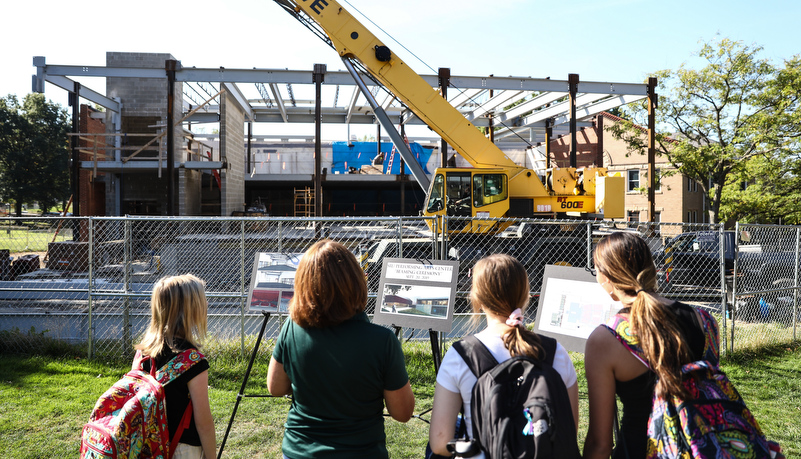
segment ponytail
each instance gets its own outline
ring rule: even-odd
[[[478,261],[473,270],[473,284],[471,290],[470,297],[474,312],[486,311],[501,317],[510,317],[506,324],[511,327],[502,336],[504,344],[512,356],[524,355],[537,359],[544,358],[544,349],[538,335],[527,328],[523,322],[522,313],[529,301],[529,286],[527,272],[521,263],[515,258],[505,254],[494,254]]]
[[[538,360],[544,359],[544,350],[539,335],[531,331],[522,324],[511,327],[503,336],[504,345],[509,351],[511,356],[528,356]]]
[[[689,395],[682,384],[681,369],[683,362],[690,361],[690,350],[678,325],[676,313],[644,290],[637,294],[630,313],[630,322],[639,340],[647,360],[658,378],[655,388],[657,395],[664,397],[669,396],[679,396],[687,400]]]
[[[630,310],[629,319],[633,331],[637,336],[649,364],[658,377],[655,390],[658,396],[689,396],[682,385],[681,372],[682,363],[691,360],[691,352],[684,336],[678,325],[678,318],[673,310],[655,296],[656,286],[656,271],[649,247],[641,237],[629,233],[620,232],[607,235],[599,242],[594,254],[595,268],[607,277],[615,288],[635,298]]]

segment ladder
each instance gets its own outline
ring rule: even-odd
[[[396,154],[400,154],[397,149],[395,145],[393,144],[389,157],[386,174],[392,174],[392,168],[394,160]],[[404,143],[410,148],[409,142],[407,137],[404,133],[403,138]],[[403,174],[403,171],[401,169],[400,174]],[[401,167],[403,167],[403,163],[401,163]]]
[[[304,188],[294,188],[294,216],[304,216],[309,217],[314,216],[315,209],[314,200],[314,192],[309,186]]]

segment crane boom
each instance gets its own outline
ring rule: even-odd
[[[430,127],[474,167],[487,168],[500,167],[518,172],[526,168],[516,164],[484,135],[420,76],[378,39],[335,0],[275,0],[282,5],[290,6],[296,15],[301,11],[319,25],[327,35],[331,44],[343,58],[354,59],[361,63],[375,79],[396,96],[417,116]]]
[[[373,79],[398,99],[463,157],[474,168],[438,168],[430,184],[423,213],[427,215],[485,217],[489,220],[473,221],[458,228],[458,232],[496,232],[504,228],[488,218],[514,216],[545,216],[567,211],[596,216],[601,212],[606,219],[624,217],[623,177],[609,177],[603,167],[555,169],[542,179],[532,170],[517,164],[445,99],[439,90],[429,84],[386,46],[336,0],[274,0],[284,9],[309,28],[339,53],[340,57],[347,62],[357,63],[369,73]]]

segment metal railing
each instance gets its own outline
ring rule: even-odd
[[[365,270],[370,298],[366,312],[373,313],[383,259],[392,257],[460,260],[454,328],[444,338],[458,338],[467,332],[470,309],[467,299],[472,267],[477,260],[492,253],[507,253],[519,258],[529,273],[532,296],[539,293],[545,265],[557,264],[592,268],[592,250],[599,239],[612,231],[634,231],[643,236],[653,250],[663,296],[707,308],[718,315],[726,350],[797,339],[801,227],[738,225],[733,233],[719,225],[618,223],[565,220],[501,219],[489,221],[500,232],[443,236],[433,228],[443,225],[452,231],[472,224],[472,219],[451,217],[440,221],[417,217],[356,218],[138,217],[0,218],[0,345],[7,350],[25,351],[44,339],[85,345],[90,356],[98,352],[127,354],[146,328],[149,317],[149,295],[155,281],[164,276],[190,272],[206,280],[209,305],[209,339],[240,342],[244,354],[246,338],[257,335],[263,315],[249,310],[247,302],[256,253],[265,252],[296,258],[321,237],[339,241],[351,249]],[[265,336],[277,335],[284,313],[272,314]],[[530,306],[527,319],[534,320],[535,308]],[[406,336],[414,336],[414,330],[405,330]]]

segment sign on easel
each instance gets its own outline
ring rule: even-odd
[[[289,253],[261,252],[256,254],[252,270],[251,281],[247,302],[248,312],[260,312],[267,313],[288,312],[289,302],[294,294],[294,278],[302,253]]]
[[[607,292],[597,283],[595,275],[586,268],[546,265],[544,273],[535,326],[535,331],[544,335],[556,338],[567,350],[584,353],[587,338],[597,326],[605,323],[622,308],[622,304],[612,300]]]
[[[448,332],[452,327],[454,304],[458,275],[458,261],[450,260],[426,260],[391,258],[386,258],[383,262],[382,270],[373,322],[380,324]]]

